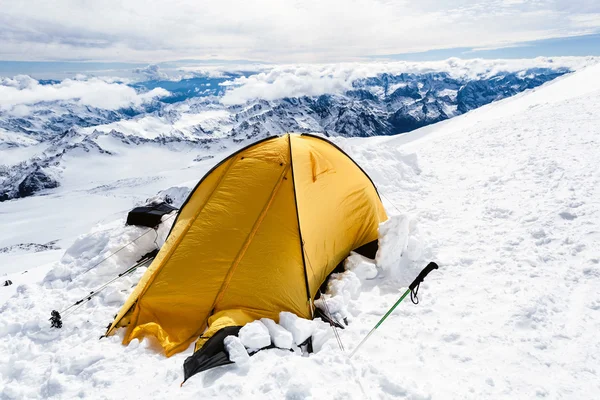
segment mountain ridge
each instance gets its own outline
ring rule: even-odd
[[[27,113],[0,112],[0,149],[31,148],[37,144],[42,149],[14,163],[6,162],[0,170],[0,201],[25,197],[60,186],[60,167],[64,155],[74,150],[93,151],[110,156],[110,150],[103,149],[98,142],[101,137],[112,137],[127,145],[150,143],[165,145],[180,143],[209,152],[288,132],[320,132],[327,136],[362,137],[390,135],[406,132],[460,115],[489,103],[541,85],[572,70],[566,67],[549,68],[530,68],[514,72],[499,72],[484,76],[454,76],[448,72],[400,73],[381,73],[374,76],[355,79],[348,90],[312,96],[283,97],[275,100],[256,99],[240,104],[224,104],[221,100],[227,85],[234,86],[235,78],[245,79],[246,75],[230,73],[221,77],[194,77],[171,83],[168,87],[177,91],[165,97],[154,98],[136,106],[111,110],[64,100],[38,103],[28,107]],[[139,89],[158,90],[165,78],[130,85]],[[49,80],[45,85],[57,84]]]

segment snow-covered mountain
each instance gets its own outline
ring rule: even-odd
[[[227,78],[191,78],[178,81],[154,80],[130,85],[138,90],[165,89],[170,94],[136,108],[106,109],[64,101],[38,102],[27,114],[6,112],[1,115],[0,128],[39,142],[59,137],[74,127],[86,128],[95,127],[106,130],[105,125],[132,119],[136,122],[146,116],[153,117],[167,124],[177,121],[187,114],[195,114],[207,110],[219,109],[223,111],[223,122],[230,122],[230,131],[223,132],[235,138],[255,137],[256,133],[280,133],[282,129],[311,129],[343,136],[370,136],[403,133],[428,124],[449,118],[493,101],[501,99],[540,85],[571,70],[565,67],[552,68],[534,68],[477,77],[453,77],[447,72],[383,74],[353,81],[351,89],[338,93],[328,93],[318,96],[285,97],[272,101],[257,99],[235,106],[221,105],[220,98],[225,92],[223,84]],[[197,130],[185,138],[193,141],[197,134],[214,133],[197,121],[192,121]],[[3,138],[4,147],[25,144],[9,138]],[[177,136],[180,132],[176,128],[159,132],[163,136]],[[57,85],[52,81],[47,81],[44,85]],[[238,77],[230,74],[229,79]]]
[[[59,81],[37,81],[28,77],[3,78],[0,91],[8,96],[0,105],[0,202],[48,191],[62,184],[66,158],[75,153],[94,153],[110,157],[115,155],[115,149],[107,148],[104,142],[119,142],[126,146],[150,145],[216,151],[272,135],[288,132],[321,132],[328,136],[363,137],[398,134],[450,118],[537,86],[594,61],[590,59],[542,59],[532,62],[506,64],[490,62],[475,64],[452,59],[448,64],[379,66],[366,70],[360,65],[338,70],[318,70],[315,76],[306,78],[308,84],[301,84],[307,73],[301,69],[273,68],[254,72],[238,71],[197,72],[170,78],[155,67],[143,71],[148,80],[132,82],[111,78],[82,78]]]
[[[89,135],[109,155],[92,148],[76,148],[62,155],[62,185],[46,194],[1,203],[0,261],[13,285],[0,288],[0,397],[5,398],[263,398],[432,399],[599,398],[600,324],[600,177],[598,166],[600,143],[600,64],[561,77],[535,89],[481,107],[466,114],[400,135],[359,138],[334,138],[370,175],[380,192],[389,214],[398,216],[402,253],[398,268],[347,289],[345,298],[350,326],[338,332],[347,351],[353,349],[398,297],[406,277],[433,259],[441,266],[421,285],[419,306],[403,302],[352,360],[329,338],[318,353],[303,357],[292,352],[273,349],[257,352],[246,367],[231,365],[198,374],[181,387],[181,365],[192,349],[166,359],[148,339],[123,347],[118,336],[97,340],[142,273],[125,278],[66,319],[61,331],[49,328],[49,311],[69,305],[124,269],[157,238],[151,237],[82,276],[84,270],[141,233],[123,224],[125,213],[133,205],[171,186],[167,193],[179,202],[202,174],[230,149],[211,144],[211,153],[187,142],[158,142],[156,137],[129,143],[126,134]],[[9,156],[30,158],[25,146]],[[81,132],[68,142],[84,143],[87,136]]]

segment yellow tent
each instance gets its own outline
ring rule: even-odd
[[[376,190],[366,173],[345,153],[327,140],[311,135],[289,134],[262,140],[234,153],[207,173],[194,189],[182,207],[166,242],[109,328],[107,334],[111,334],[119,327],[128,327],[123,341],[126,345],[133,339],[151,335],[157,338],[168,356],[185,349],[197,338],[196,351],[215,333],[224,327],[241,326],[263,316],[277,321],[280,310],[292,312],[303,318],[312,318],[313,300],[321,285],[336,266],[354,249],[378,239],[378,224],[387,218]]]

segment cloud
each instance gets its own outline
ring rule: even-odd
[[[286,97],[315,96],[327,93],[339,93],[350,88],[353,81],[363,74],[350,67],[330,65],[324,66],[303,65],[305,66],[287,66],[275,67],[269,71],[245,77],[238,78],[228,83],[234,89],[227,91],[221,101],[225,104],[240,104],[254,98],[270,100]]]
[[[127,107],[137,107],[158,97],[168,96],[170,94],[166,89],[157,88],[147,92],[139,93],[134,89],[120,82],[109,79],[92,78],[84,80],[78,79],[68,79],[56,84],[43,85],[31,77],[22,75],[12,78],[0,78],[0,110],[9,112],[14,115],[26,115],[29,110],[28,106],[41,102],[52,101],[67,101],[76,103],[80,105],[89,106],[110,110],[115,110]]]
[[[143,68],[135,68],[132,73],[140,75],[148,80],[165,80],[170,78],[165,72],[161,71],[159,66],[155,64],[151,64]]]
[[[314,62],[350,60],[354,57],[400,53],[459,47],[483,47],[600,31],[600,2],[593,0],[543,0],[529,1],[507,0],[352,0],[257,0],[253,1],[231,0],[212,1],[182,0],[165,1],[159,0],[107,0],[92,2],[64,0],[3,1],[0,17],[0,58],[7,60],[87,60],[152,62],[185,58],[214,59],[244,59],[274,62]]]
[[[286,97],[317,96],[323,94],[340,94],[352,88],[355,80],[376,76],[383,73],[397,74],[408,73],[445,72],[456,78],[467,78],[472,79],[488,77],[507,72],[515,72],[533,68],[549,68],[553,69],[564,68],[574,70],[600,62],[600,58],[563,57],[551,58],[539,57],[534,59],[490,60],[479,59],[465,60],[454,58],[441,61],[421,62],[407,62],[409,61],[328,64],[312,64],[272,66],[269,70],[246,77],[241,77],[225,83],[229,88],[220,101],[225,105],[242,104],[254,99],[274,100]]]

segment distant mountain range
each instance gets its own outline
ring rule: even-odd
[[[569,68],[532,68],[519,71],[472,77],[456,77],[447,72],[405,73],[394,74],[382,73],[353,81],[350,90],[316,96],[285,97],[274,100],[253,99],[243,104],[226,105],[221,100],[233,79],[252,75],[242,72],[224,74],[218,77],[194,76],[174,81],[161,76],[128,85],[140,93],[161,87],[171,94],[157,98],[135,107],[109,110],[65,100],[45,101],[29,106],[27,113],[0,111],[0,149],[33,149],[24,157],[10,161],[0,159],[0,201],[29,196],[43,190],[60,186],[60,168],[63,157],[72,152],[97,152],[110,155],[110,150],[104,149],[98,138],[110,137],[129,145],[145,143],[167,144],[177,142],[206,149],[205,155],[209,155],[214,146],[222,147],[228,143],[243,143],[286,132],[321,132],[329,136],[366,136],[399,134],[462,114],[486,104],[538,86],[568,72]],[[39,85],[56,85],[59,81],[39,81]]]

